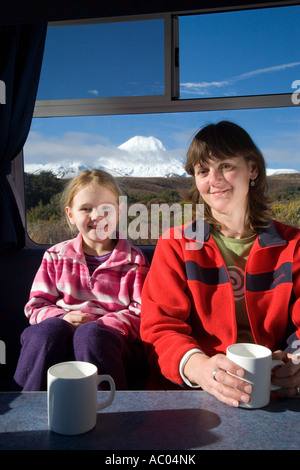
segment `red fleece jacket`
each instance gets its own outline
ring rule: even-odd
[[[165,377],[173,382],[183,383],[179,370],[180,361],[189,350],[197,347],[210,356],[220,352],[225,353],[227,346],[236,342],[237,330],[233,290],[224,261],[216,244],[209,233],[209,225],[204,224],[204,241],[200,242],[195,239],[193,228],[194,221],[186,227],[174,228],[158,240],[151,266],[143,288],[141,318],[141,337],[145,344],[149,362],[154,366],[158,366]],[[281,349],[289,334],[294,330],[300,340],[300,230],[271,220],[270,226],[259,233],[248,258],[245,270],[245,300],[250,323],[255,342],[267,346],[272,350]]]

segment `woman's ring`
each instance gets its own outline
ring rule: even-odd
[[[217,368],[213,371],[212,376],[215,381],[217,381],[215,375],[216,377],[216,373],[221,369]]]
[[[300,388],[298,385],[296,388],[296,396],[300,396]]]

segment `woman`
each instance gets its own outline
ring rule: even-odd
[[[288,337],[293,333],[294,344],[299,343],[300,329],[300,230],[271,220],[266,193],[267,187],[264,158],[246,131],[232,123],[224,121],[206,126],[194,137],[187,154],[186,170],[195,180],[193,201],[204,205],[204,233],[200,242],[195,229],[196,221],[181,228],[173,228],[158,241],[151,267],[143,289],[141,319],[141,333],[152,368],[157,369],[171,382],[192,387],[200,387],[230,406],[238,406],[251,400],[251,386],[242,380],[244,372],[225,356],[227,346],[237,342],[254,342],[269,347],[273,352],[273,358],[283,360],[286,364],[275,372],[272,383],[281,387],[277,394],[288,397],[298,396],[300,388],[300,366],[296,357],[285,351]]]

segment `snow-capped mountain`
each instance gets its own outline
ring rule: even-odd
[[[164,151],[166,150],[161,141],[151,136],[152,137],[135,136],[124,143],[117,148],[124,150],[130,153],[137,152],[153,152]]]
[[[84,161],[70,161],[70,159],[62,159],[58,162],[47,163],[43,164],[31,163],[25,164],[25,172],[38,174],[43,171],[50,171],[59,178],[71,178],[75,176],[84,169],[98,168],[102,169],[110,173],[114,176],[153,177],[187,176],[184,169],[184,165],[186,150],[170,151],[165,148],[162,142],[154,137],[135,136],[122,144],[116,148],[102,147],[99,155],[93,158],[89,158],[89,164]],[[267,174],[270,175],[288,173],[299,173],[295,170],[291,169],[267,169]]]
[[[35,164],[25,164],[25,172],[38,174],[42,171],[52,171],[54,175],[60,178],[70,178],[74,176],[84,169],[98,168],[109,172],[114,176],[155,177],[180,176],[187,176],[183,167],[184,163],[184,151],[177,153],[173,151],[167,151],[160,140],[152,137],[135,136],[124,143],[115,149],[103,150],[103,155],[95,158],[93,163],[88,165],[83,162],[64,160],[57,163]]]
[[[297,170],[291,169],[267,169],[267,175],[269,176],[274,175],[285,174],[289,174],[300,173]]]
[[[82,163],[76,162],[70,162],[67,161],[59,163],[35,164],[25,164],[25,172],[29,173],[38,174],[44,171],[50,171],[59,178],[70,178],[74,177],[81,171],[89,168]]]

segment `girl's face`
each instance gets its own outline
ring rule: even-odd
[[[95,184],[90,184],[81,189],[74,197],[71,207],[66,207],[66,212],[71,224],[76,226],[79,232],[82,234],[84,243],[90,248],[95,249],[99,243],[103,243],[109,239],[115,239],[115,231],[119,218],[118,198],[112,191],[105,187]]]
[[[222,160],[212,157],[203,167],[199,164],[195,165],[195,180],[197,188],[203,199],[211,208],[213,216],[218,220],[218,215],[222,214],[226,214],[233,217],[236,215],[245,215],[247,210],[248,196],[250,180],[254,180],[258,175],[258,170],[255,162],[248,162],[242,157],[229,158]]]

